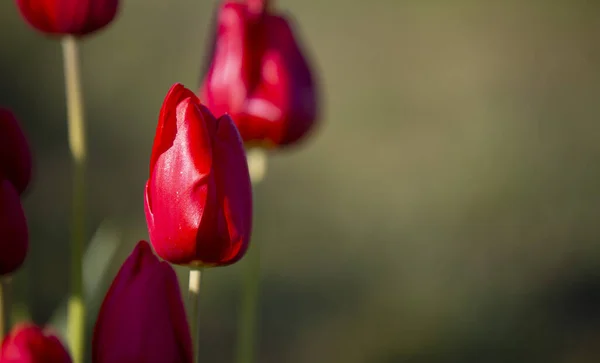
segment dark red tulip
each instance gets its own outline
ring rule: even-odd
[[[71,363],[71,359],[67,351],[59,339],[51,333],[43,331],[41,328],[32,324],[22,324],[14,327],[12,331],[3,341],[0,350],[0,363]]]
[[[27,187],[31,178],[31,155],[27,141],[14,115],[8,110],[0,107],[0,275],[9,274],[21,266],[26,256],[28,248],[28,233],[26,220],[19,196]]]
[[[215,266],[232,264],[243,256],[247,248],[251,229],[252,215],[252,204],[251,187],[243,144],[238,132],[230,117],[226,115],[216,119],[192,92],[179,83],[170,89],[161,109],[150,162],[150,176],[146,185],[145,208],[151,242],[158,255],[171,263],[195,266]]]
[[[19,10],[26,21],[34,28],[46,34],[82,36],[96,31],[108,25],[114,18],[117,12],[119,5],[119,0],[16,0]]]
[[[29,184],[31,177],[32,163],[32,159],[29,146],[24,134],[17,120],[11,111],[5,108],[0,108],[0,177],[9,180],[20,194],[23,192]]]
[[[295,143],[306,135],[314,126],[318,107],[316,86],[307,60],[293,31],[290,19],[267,8],[267,0],[249,0],[242,3],[230,0],[224,2],[218,11],[216,32],[209,67],[200,90],[200,97],[214,114],[230,114],[234,120],[244,141],[250,144],[258,143],[269,146],[281,146]]]
[[[11,273],[20,267],[24,261],[28,250],[28,234],[27,223],[18,193],[11,182],[0,179],[0,276]]]
[[[134,362],[155,363],[192,363],[192,342],[176,275],[173,269],[168,263],[159,261],[146,241],[140,241],[120,269],[105,297],[96,322],[92,343],[92,363]]]

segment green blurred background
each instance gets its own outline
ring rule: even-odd
[[[575,363],[600,361],[600,80],[600,5],[590,1],[522,1],[282,0],[275,3],[296,17],[299,33],[311,54],[323,89],[323,114],[321,128],[304,145],[271,156],[266,180],[256,189],[254,242],[262,244],[263,286],[260,309],[260,363],[357,363],[546,362]],[[143,189],[158,112],[168,88],[177,81],[196,89],[207,46],[214,1],[128,0],[113,25],[83,42],[83,77],[89,128],[89,235],[95,239],[86,266],[92,303],[88,324],[93,325],[98,304],[117,269],[138,240],[147,238],[143,208]],[[19,17],[13,1],[0,2],[0,104],[12,107],[22,121],[35,153],[35,181],[24,201],[31,230],[31,252],[23,269],[15,275],[16,313],[20,318],[62,326],[60,307],[67,291],[70,190],[70,161],[67,143],[60,43],[30,30]],[[206,271],[203,282],[202,345],[206,362],[232,362],[244,261],[234,266]],[[185,270],[178,269],[185,285]]]

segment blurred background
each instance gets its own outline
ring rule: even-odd
[[[256,188],[254,241],[262,246],[262,269],[259,363],[343,362],[348,363],[555,362],[575,363],[600,361],[600,14],[600,3],[580,0],[486,2],[482,1],[318,0],[280,0],[277,8],[295,15],[299,32],[324,89],[321,127],[303,145],[271,155],[266,180]],[[118,268],[138,240],[147,238],[143,207],[143,191],[158,112],[169,87],[176,82],[197,88],[209,38],[215,1],[128,0],[113,25],[83,42],[82,57],[89,141],[88,228],[91,244],[86,263],[91,329],[100,301]],[[11,107],[22,121],[35,153],[35,180],[24,202],[31,230],[31,252],[24,268],[15,276],[16,314],[21,319],[63,326],[62,309],[67,286],[71,167],[68,149],[60,43],[30,30],[19,17],[13,0],[0,2],[0,104]],[[206,362],[232,362],[240,291],[246,260],[236,266],[206,271],[203,282],[202,346]],[[183,284],[187,279],[184,268],[179,270]]]

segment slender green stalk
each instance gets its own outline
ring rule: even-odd
[[[245,258],[246,263],[245,267],[246,269],[244,277],[243,294],[241,302],[241,310],[238,325],[238,335],[236,355],[236,363],[253,363],[256,355],[255,348],[257,341],[256,332],[257,328],[260,284],[260,253],[259,244],[252,242]],[[254,188],[264,179],[267,168],[267,155],[265,151],[261,149],[251,149],[247,151],[247,157],[250,175],[252,182]]]
[[[200,312],[199,306],[200,302],[199,296],[201,284],[202,273],[202,269],[191,269],[189,276],[189,317],[194,357],[194,362],[199,363],[200,361],[199,336],[200,328],[199,324]]]
[[[11,326],[11,282],[9,277],[0,277],[0,341],[9,333]]]
[[[65,36],[62,41],[68,122],[69,145],[73,161],[73,175],[71,237],[70,297],[68,303],[67,317],[68,321],[67,330],[68,340],[74,363],[83,363],[84,359],[85,337],[85,310],[83,294],[83,275],[82,271],[83,251],[85,239],[85,173],[86,151],[85,124],[79,66],[79,59],[76,39],[71,36]]]

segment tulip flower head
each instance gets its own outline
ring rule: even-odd
[[[0,108],[0,176],[9,180],[20,195],[24,192],[31,180],[32,168],[32,158],[28,142],[16,118],[12,112],[5,108]]]
[[[292,29],[291,20],[284,16],[273,12],[265,0],[251,0],[241,2],[230,0],[224,2],[218,10],[216,32],[209,66],[200,90],[200,97],[214,114],[230,114],[237,126],[244,141],[248,144],[258,144],[271,147],[288,145],[298,142],[313,128],[317,117],[318,102],[316,85],[308,62]]]
[[[146,217],[151,242],[160,257],[172,263],[196,267],[228,265],[240,259],[247,249],[252,224],[252,201],[250,180],[243,143],[231,118],[227,115],[217,118],[201,103],[194,93],[180,84],[175,84],[166,97],[161,110],[150,162],[150,174],[146,185],[145,202]]]
[[[0,363],[71,363],[71,359],[67,351],[61,342],[55,335],[32,324],[21,324],[14,327],[10,334],[3,340],[0,350]]]
[[[92,363],[134,362],[157,363],[192,363],[192,343],[183,303],[175,271],[168,263],[160,261],[153,253],[148,243],[144,241],[140,241],[120,269],[106,295],[100,310],[95,327],[92,343]]]
[[[101,29],[107,25],[113,20],[117,13],[119,5],[119,0],[16,0],[19,9],[24,19],[34,28],[44,33],[52,35],[66,35],[83,36]]]
[[[11,273],[20,267],[24,261],[28,250],[28,232],[26,218],[21,203],[20,196],[26,189],[30,181],[32,164],[30,150],[26,139],[15,117],[9,110],[0,108],[0,276]]]
[[[28,249],[28,232],[26,218],[23,211],[18,193],[10,181],[0,179],[0,276],[11,273],[19,268],[25,260]]]

